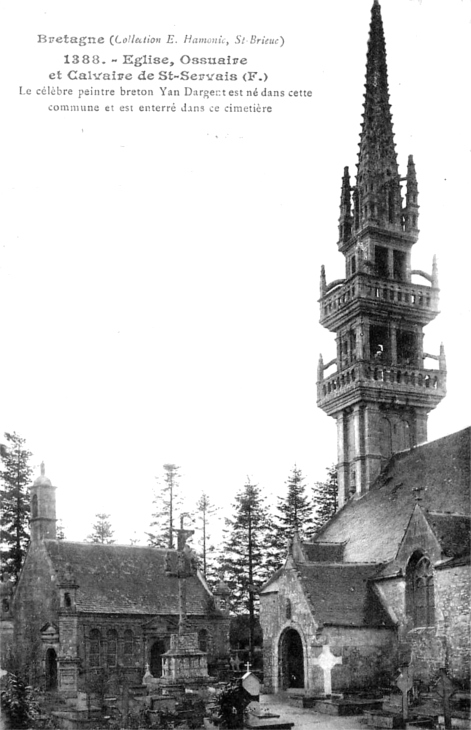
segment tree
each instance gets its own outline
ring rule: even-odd
[[[206,493],[202,492],[196,504],[196,530],[201,533],[197,543],[197,551],[201,560],[201,565],[203,576],[207,579],[216,581],[217,577],[217,569],[214,564],[214,560],[216,553],[216,548],[210,543],[211,518],[214,518],[219,508],[215,507]]]
[[[250,626],[249,651],[253,655],[255,616],[255,612],[258,607],[257,593],[270,574],[271,567],[268,563],[266,556],[270,549],[269,535],[271,528],[271,518],[259,488],[248,480],[246,484],[237,494],[233,505],[234,515],[232,519],[226,518],[223,567],[225,574],[225,581],[231,591],[231,607],[234,612],[248,609]]]
[[[0,536],[3,577],[17,581],[29,543],[29,529],[30,501],[28,492],[33,470],[29,463],[32,453],[25,448],[25,439],[15,433],[5,433],[6,442],[0,451],[0,456],[2,467],[0,474],[0,495],[2,507]]]
[[[334,515],[338,508],[338,484],[336,467],[333,465],[327,469],[327,480],[324,482],[315,482],[313,489],[314,519],[314,529],[316,532]]]
[[[149,539],[148,541],[151,546],[173,549],[175,545],[174,536],[174,526],[178,508],[181,506],[181,501],[178,489],[179,489],[179,467],[174,464],[164,464],[164,485],[158,484],[158,491],[155,493],[153,502],[155,510],[152,516],[153,520],[150,526],[154,531],[146,533]]]
[[[277,512],[275,516],[274,529],[272,536],[272,544],[274,549],[275,563],[275,570],[281,566],[286,556],[287,546],[296,530],[302,540],[309,540],[313,535],[314,528],[313,505],[307,494],[301,469],[299,470],[295,464],[285,484],[287,488],[286,494],[278,499]]]
[[[114,531],[109,520],[110,514],[98,513],[96,515],[97,522],[93,526],[93,533],[87,537],[87,540],[94,543],[111,544],[115,542],[113,538]]]

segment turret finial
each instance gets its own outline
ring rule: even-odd
[[[323,265],[321,266],[320,283],[320,296],[323,297],[326,291],[326,281],[325,266]]]
[[[433,256],[432,271],[432,286],[434,287],[438,287],[438,268],[437,259],[436,255]]]
[[[40,466],[41,476],[45,476],[45,465],[44,461],[42,461]]]

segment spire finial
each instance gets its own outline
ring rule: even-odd
[[[44,461],[42,461],[40,466],[41,476],[45,476],[45,465]]]

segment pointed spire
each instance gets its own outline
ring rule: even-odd
[[[370,222],[378,224],[392,224],[400,231],[402,223],[402,202],[389,99],[385,40],[379,2],[374,2],[371,13],[371,23],[368,43],[364,109],[360,145],[357,179],[359,218],[360,227]]]
[[[432,271],[432,285],[434,288],[438,288],[438,268],[437,259],[436,255],[433,256]]]
[[[446,360],[444,344],[442,342],[440,346],[439,363],[439,367],[440,371],[446,371]]]
[[[320,283],[320,297],[322,298],[325,294],[327,285],[326,284],[326,278],[325,269],[324,265],[321,266]]]
[[[317,374],[318,378],[318,382],[321,382],[324,378],[324,364],[322,354],[319,355]]]

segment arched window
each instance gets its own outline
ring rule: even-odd
[[[32,517],[33,519],[38,517],[38,498],[36,494],[34,494],[32,498]]]
[[[107,657],[106,662],[108,667],[113,667],[117,666],[117,658],[118,638],[116,630],[109,630],[107,633]]]
[[[70,593],[66,592],[64,594],[64,607],[69,608],[72,606],[72,602],[71,598]]]
[[[127,629],[124,633],[123,656],[124,665],[128,666],[132,665],[133,661],[133,634],[132,630]]]
[[[406,573],[407,589],[406,597],[407,601],[407,613],[412,618],[413,626],[418,627],[434,626],[435,621],[434,588],[433,570],[429,559],[424,555],[420,553],[416,553],[412,557],[408,564]]]
[[[100,667],[100,647],[101,635],[99,629],[91,629],[89,637],[90,641],[89,652],[89,663],[91,668]]]

